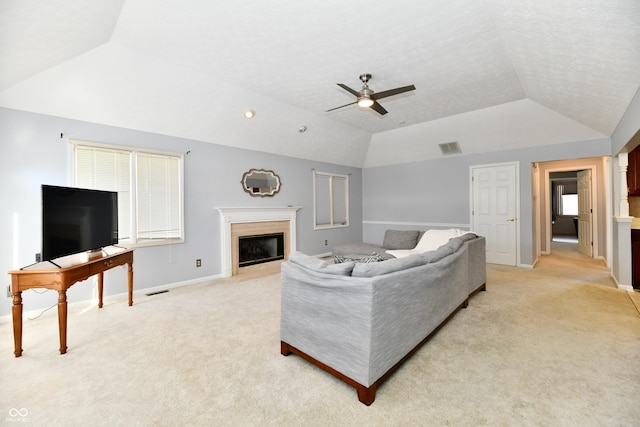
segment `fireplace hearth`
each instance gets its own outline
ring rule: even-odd
[[[238,247],[238,259],[239,267],[244,267],[272,261],[284,259],[284,233],[274,233],[269,234],[246,236],[240,236]]]

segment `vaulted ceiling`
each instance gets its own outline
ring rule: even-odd
[[[289,1],[131,0],[4,0],[0,4],[0,106],[201,140],[210,142],[356,166],[370,166],[420,159],[410,155],[394,158],[394,140],[420,141],[422,158],[438,157],[437,144],[457,140],[465,153],[611,136],[640,85],[640,2],[636,0],[398,0],[389,3],[358,0]],[[384,116],[352,105],[330,112],[326,110],[355,101],[353,96],[335,84],[340,82],[358,91],[362,72],[374,75],[368,85],[374,92],[414,84],[417,90],[379,101],[390,112]],[[513,133],[528,133],[526,122],[551,129],[533,139],[496,138],[488,149],[472,138],[482,131],[482,124],[508,121],[524,126]],[[250,122],[241,116],[247,108],[257,112]],[[382,149],[370,150],[371,141],[388,146]],[[472,127],[455,134],[467,122]],[[308,130],[303,134],[296,132],[303,124]]]

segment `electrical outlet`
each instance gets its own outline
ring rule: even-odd
[[[324,245],[327,246],[328,244],[328,240],[324,240]]]
[[[36,262],[40,262],[42,261],[41,257],[41,253],[36,253],[35,256],[35,260]]]
[[[11,290],[11,286],[9,285],[7,285],[6,290],[7,294],[7,298],[11,298],[12,296]]]
[[[196,267],[201,267],[202,263],[201,264],[201,259],[196,259]]]

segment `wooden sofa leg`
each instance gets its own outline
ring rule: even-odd
[[[287,356],[292,353],[291,352],[288,344],[282,341],[281,342],[281,355],[286,356]]]
[[[367,388],[359,384],[355,386],[356,388],[359,401],[369,407],[374,401],[377,387],[377,383],[376,383]]]

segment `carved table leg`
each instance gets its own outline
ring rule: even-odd
[[[102,308],[103,306],[103,282],[104,276],[103,272],[99,272],[97,276],[98,290],[98,296],[99,300],[98,304],[98,308]]]
[[[23,308],[22,303],[21,292],[13,292],[13,304],[12,309],[14,341],[14,351],[15,357],[20,357],[22,353],[22,318]]]
[[[128,305],[132,307],[133,301],[133,296],[132,298],[133,290],[133,264],[132,262],[128,264]]]
[[[59,332],[60,342],[60,354],[65,354],[67,349],[66,343],[67,323],[67,307],[66,290],[59,290],[58,307]]]

